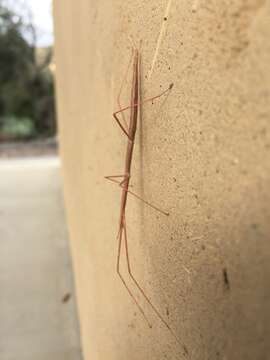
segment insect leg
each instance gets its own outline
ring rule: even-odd
[[[147,318],[144,311],[133,293],[127,284],[125,280],[120,271],[120,263],[121,253],[122,241],[123,229],[125,234],[126,233],[125,228],[125,221],[123,216],[122,218],[122,222],[120,225],[118,237],[118,245],[117,264],[116,269],[118,275],[127,291],[134,302],[150,328],[152,328],[152,326],[148,319]]]
[[[128,129],[128,125],[125,117],[124,110],[122,110],[121,101],[121,96],[123,89],[125,83],[128,75],[128,72],[130,68],[133,56],[134,49],[132,51],[128,65],[125,74],[121,83],[120,89],[118,94],[117,99],[118,110],[115,112],[113,114],[114,119],[116,120],[119,126],[124,133],[129,139]],[[121,120],[117,115],[117,114],[121,114]]]
[[[126,190],[126,192],[133,196],[155,210],[163,214],[164,215],[169,216],[169,213],[163,210],[152,204],[148,201],[144,199],[132,191],[130,190]],[[121,187],[124,188],[125,183],[127,180],[127,176],[125,175],[117,175],[113,176],[106,176],[105,178],[110,181],[111,181],[117,184]],[[115,178],[121,178],[119,177],[123,177],[123,180],[121,181],[116,180]],[[131,183],[130,185],[129,183],[129,187],[132,187]]]
[[[126,253],[127,266],[130,277],[139,291],[150,306],[160,320],[165,326],[177,342],[183,349],[186,355],[188,354],[188,351],[186,347],[179,339],[170,326],[164,318],[159,311],[154,305],[141,286],[134,276],[131,268],[129,255],[128,246],[127,230],[126,227],[125,219],[123,219],[124,223],[124,228],[123,226],[124,233],[124,237]]]

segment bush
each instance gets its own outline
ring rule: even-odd
[[[4,118],[0,120],[1,128],[1,134],[2,140],[23,139],[27,139],[32,138],[36,136],[36,130],[33,123],[31,119],[27,118],[26,118],[7,117],[9,118]]]

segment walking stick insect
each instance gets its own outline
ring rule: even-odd
[[[120,128],[127,138],[127,145],[125,161],[124,175],[119,175],[105,176],[106,179],[116,183],[122,188],[122,193],[119,226],[118,236],[117,273],[127,291],[150,328],[152,327],[142,307],[136,298],[120,271],[120,265],[121,251],[123,243],[124,242],[128,274],[135,286],[160,320],[166,327],[177,341],[184,349],[185,353],[187,353],[187,349],[179,340],[168,323],[154,305],[134,276],[131,268],[129,254],[125,210],[126,212],[127,198],[128,194],[132,195],[157,211],[168,216],[169,214],[146,201],[129,189],[131,174],[131,166],[137,125],[138,115],[140,112],[140,107],[142,103],[149,102],[161,97],[170,91],[174,87],[172,82],[167,89],[155,96],[141,101],[140,96],[140,54],[138,49],[133,49],[133,75],[131,93],[131,102],[129,106],[121,108],[120,101],[120,95],[124,84],[122,83],[118,97],[118,102],[119,110],[113,113],[113,116]],[[130,117],[129,124],[127,124],[123,112],[130,109]],[[118,118],[121,113],[122,119]]]

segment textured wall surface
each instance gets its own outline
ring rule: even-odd
[[[165,0],[93,0],[59,1],[55,3],[56,52],[58,108],[62,159],[64,165],[65,193],[72,246],[85,360],[189,359],[231,359],[239,360],[270,359],[270,242],[270,0],[264,0]],[[120,201],[120,188],[104,180],[104,176],[123,173],[126,140],[111,115],[117,108],[117,95],[129,61],[132,43],[139,47],[141,41],[142,61],[142,98],[153,96],[173,82],[175,86],[167,97],[144,105],[136,141],[132,171],[132,188],[146,199],[169,211],[170,216],[166,217],[134,199],[128,200],[127,221],[132,267],[140,283],[187,349],[187,355],[143,299],[139,301],[153,325],[150,330],[115,273]],[[131,81],[129,72],[123,87],[122,103],[128,105]]]

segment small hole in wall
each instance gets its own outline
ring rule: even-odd
[[[167,17],[164,17],[164,21],[167,21]]]

